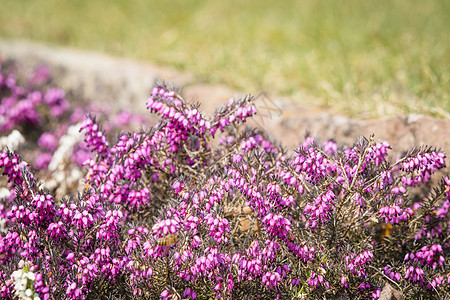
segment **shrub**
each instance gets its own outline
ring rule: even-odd
[[[79,130],[85,115],[91,112],[97,112],[110,116],[104,127],[112,134],[136,125],[147,125],[146,121],[139,115],[133,114],[124,109],[117,115],[95,103],[85,103],[72,93],[66,95],[65,91],[54,86],[49,69],[45,66],[40,66],[29,78],[25,73],[14,61],[0,61],[0,133],[6,135],[0,139],[0,145],[2,149],[7,145],[12,151],[21,148],[21,153],[27,161],[31,161],[34,168],[40,171],[39,174],[45,178],[45,187],[52,189],[58,188],[58,194],[65,195],[70,186],[76,185],[83,176],[80,169],[86,159],[91,158],[93,155],[87,148],[82,135]],[[48,178],[51,172],[52,178]]]
[[[163,84],[157,84],[147,102],[147,108],[161,119],[150,130],[123,134],[115,141],[109,140],[94,117],[86,117],[81,126],[86,146],[93,154],[86,162],[85,187],[75,195],[57,199],[40,185],[29,165],[17,154],[5,149],[0,156],[0,163],[12,194],[4,202],[3,215],[6,220],[5,230],[0,239],[0,294],[6,298],[36,296],[42,299],[152,298],[205,299],[213,297],[230,299],[345,298],[354,299],[379,298],[382,290],[388,284],[408,297],[420,295],[424,297],[450,296],[449,224],[450,179],[446,176],[429,196],[422,197],[420,189],[438,169],[445,167],[445,154],[433,148],[413,149],[394,162],[389,159],[389,144],[375,142],[374,137],[362,138],[351,147],[346,148],[331,141],[321,143],[309,137],[291,154],[262,131],[244,128],[243,123],[256,112],[252,96],[230,101],[208,119],[200,110],[198,104],[188,103],[174,90]]]

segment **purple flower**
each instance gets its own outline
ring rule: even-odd
[[[54,117],[59,117],[65,112],[69,109],[70,106],[68,102],[65,98],[65,93],[63,90],[56,88],[50,88],[46,93],[44,97],[44,100],[46,104],[50,107],[50,114]]]
[[[101,132],[99,126],[95,123],[93,119],[87,117],[83,122],[80,130],[85,130],[85,141],[88,147],[92,150],[102,154],[103,155],[108,155],[108,150],[109,144],[103,132]]]
[[[37,170],[46,169],[50,163],[52,159],[53,155],[50,153],[41,153],[36,159],[34,165],[34,166]]]
[[[281,277],[279,273],[278,272],[270,273],[272,272],[267,272],[263,275],[262,279],[262,283],[264,284],[270,289],[277,287],[279,281],[281,281]]]
[[[333,191],[329,190],[323,195],[318,196],[315,201],[306,205],[304,209],[305,216],[307,220],[305,226],[306,228],[310,227],[313,230],[318,227],[319,219],[323,225],[329,217],[329,212],[333,209],[335,195],[334,195]]]
[[[57,144],[58,142],[56,137],[55,134],[54,134],[50,132],[44,132],[40,137],[38,141],[38,146],[45,149],[52,151],[52,152],[56,150]]]

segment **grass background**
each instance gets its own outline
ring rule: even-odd
[[[383,0],[371,1],[349,0],[282,0],[215,1],[199,0],[70,0],[0,0],[0,38],[26,38],[56,45],[62,45],[140,59],[190,72],[202,81],[225,84],[245,92],[257,93],[263,91],[273,95],[287,95],[297,101],[302,101],[351,116],[368,117],[381,117],[407,113],[420,113],[442,118],[450,118],[450,0]]]

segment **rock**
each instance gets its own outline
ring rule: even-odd
[[[387,283],[382,290],[380,296],[379,300],[404,300],[405,298],[405,297],[402,292],[399,291],[395,289],[388,283]]]

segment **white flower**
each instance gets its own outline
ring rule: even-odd
[[[22,277],[23,270],[21,269],[19,270],[17,270],[12,273],[12,277],[16,280]]]
[[[36,280],[35,279],[35,274],[32,272],[27,272],[29,273],[25,273],[24,276],[32,281]]]
[[[29,271],[29,264],[22,261],[18,264],[21,268],[21,269],[14,271],[11,276],[13,280],[13,283],[15,292],[14,294],[21,300],[40,300],[39,296],[34,294],[33,288],[34,282],[36,278],[34,272]]]
[[[5,234],[6,236],[7,230],[5,224],[6,224],[6,220],[0,217],[0,234]]]
[[[83,138],[83,133],[80,132],[81,127],[81,123],[77,124],[69,127],[66,134],[60,138],[60,145],[54,154],[48,168],[52,171],[56,171],[59,166],[63,165],[64,160],[69,158],[71,154],[73,149]]]
[[[16,288],[16,290],[20,290],[22,291],[26,289],[27,279],[25,278],[21,278],[17,279],[15,284]]]
[[[0,137],[0,148],[2,149],[6,147],[13,151],[17,150],[21,144],[25,143],[25,139],[19,131],[15,130],[14,130],[7,136]]]

